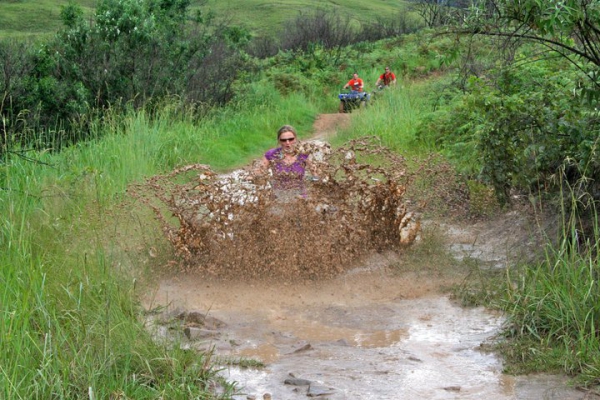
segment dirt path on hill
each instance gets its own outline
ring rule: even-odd
[[[562,377],[543,375],[523,377],[508,376],[502,373],[502,362],[495,355],[482,350],[482,344],[497,335],[504,317],[481,308],[461,308],[450,299],[445,288],[464,279],[459,269],[452,268],[443,258],[429,257],[424,243],[406,251],[377,253],[358,261],[341,276],[332,279],[298,283],[219,281],[194,272],[163,277],[154,291],[144,300],[147,308],[165,307],[167,311],[156,318],[155,333],[160,336],[173,335],[165,321],[180,320],[185,324],[181,334],[182,346],[192,349],[213,349],[216,357],[231,360],[251,359],[264,363],[264,367],[227,366],[221,373],[227,379],[238,383],[241,392],[234,399],[259,399],[288,400],[314,398],[335,400],[456,399],[510,399],[529,400],[546,399],[577,400],[586,398],[586,394],[569,388]],[[450,258],[475,260],[484,268],[504,268],[513,256],[526,245],[535,246],[521,216],[512,213],[496,220],[463,226],[430,222],[425,224],[424,235],[440,236]],[[350,123],[350,114],[326,114],[316,119],[314,138],[326,139]]]
[[[336,134],[337,131],[348,127],[350,123],[351,114],[339,113],[334,114],[323,114],[319,115],[314,123],[313,128],[313,137],[316,139],[321,139],[325,140],[329,137]]]

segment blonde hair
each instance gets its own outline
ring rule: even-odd
[[[277,132],[277,139],[279,140],[280,137],[283,133],[288,132],[292,133],[293,134],[295,138],[297,138],[297,134],[295,129],[293,126],[289,125],[282,125]]]

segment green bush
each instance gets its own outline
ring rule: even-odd
[[[472,77],[467,83],[465,94],[454,99],[452,103],[425,119],[419,129],[418,136],[423,140],[433,141],[451,158],[465,166],[466,171],[482,179],[493,187],[502,205],[510,201],[509,192],[514,189],[538,192],[552,187],[553,178],[561,165],[572,164],[570,180],[574,182],[584,175],[597,182],[599,159],[596,151],[600,129],[600,120],[595,101],[590,101],[579,94],[582,83],[578,78],[578,72],[568,66],[556,67],[556,63],[539,62],[517,68],[500,68],[481,77]]]
[[[60,148],[86,138],[90,131],[86,123],[91,120],[90,115],[109,109],[142,108],[156,103],[167,97],[178,96],[187,104],[222,105],[234,98],[235,81],[252,66],[242,50],[251,36],[243,29],[217,23],[215,19],[198,11],[191,13],[189,0],[101,0],[92,19],[86,19],[78,5],[72,3],[63,8],[61,15],[64,26],[51,40],[41,44],[0,44],[1,64],[5,73],[0,76],[0,89],[4,89],[0,113],[9,121],[2,126],[4,146],[0,149],[0,157],[14,141],[44,147]],[[29,137],[24,125],[38,132],[35,137]]]

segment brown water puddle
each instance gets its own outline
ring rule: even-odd
[[[504,317],[481,308],[462,308],[437,291],[439,283],[433,277],[409,278],[392,274],[385,267],[385,259],[369,262],[369,268],[355,271],[333,280],[307,284],[285,284],[234,282],[213,282],[192,274],[163,279],[153,296],[146,301],[148,308],[160,305],[188,310],[195,310],[223,321],[227,325],[210,339],[195,341],[183,340],[182,346],[198,349],[213,348],[217,356],[231,359],[250,358],[264,362],[265,368],[226,367],[221,373],[226,379],[239,383],[240,393],[235,399],[260,398],[267,392],[276,400],[305,399],[309,396],[324,399],[381,400],[390,399],[584,399],[586,394],[567,387],[563,378],[552,376],[514,377],[502,374],[502,364],[496,355],[483,351],[480,345],[497,334]],[[314,389],[283,383],[290,375],[311,381]]]

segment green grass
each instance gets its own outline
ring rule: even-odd
[[[16,0],[12,1],[4,1],[0,2],[0,38],[5,38],[9,37],[18,38],[33,37],[52,33],[61,27],[60,14],[61,8],[69,4],[69,0]],[[91,14],[96,2],[95,0],[79,0],[75,2],[81,6],[86,14]]]
[[[220,18],[224,18],[245,27],[258,34],[272,34],[282,28],[282,23],[296,17],[299,10],[305,11],[311,11],[317,8],[328,9],[334,9],[350,15],[356,23],[371,21],[378,17],[393,17],[406,7],[404,1],[380,0],[374,0],[367,2],[360,0],[347,0],[341,4],[335,1],[305,0],[289,0],[276,2],[255,0],[209,0],[201,9],[205,11],[211,10]],[[16,0],[0,2],[0,38],[22,38],[47,34],[51,34],[61,27],[60,16],[61,7],[69,4],[69,0]],[[97,0],[75,0],[74,3],[79,4],[86,14],[92,14]],[[202,2],[194,0],[190,9],[197,9]]]
[[[233,22],[247,27],[253,31],[262,34],[272,34],[274,29],[279,30],[282,26],[282,22],[295,18],[300,10],[305,13],[318,9],[333,10],[343,15],[348,14],[355,23],[362,23],[374,20],[378,17],[391,17],[396,15],[405,8],[405,3],[401,1],[381,0],[374,0],[367,2],[360,0],[346,0],[342,2],[327,0],[288,0],[284,1],[244,0],[209,0],[206,6],[220,16],[230,16]]]
[[[143,327],[139,301],[150,267],[161,268],[170,259],[170,249],[152,217],[140,204],[125,200],[128,185],[186,164],[205,163],[220,172],[245,165],[276,144],[275,133],[279,125],[294,124],[302,137],[308,137],[316,114],[337,112],[339,87],[309,85],[309,90],[282,95],[274,89],[274,82],[265,77],[246,88],[246,97],[197,121],[188,113],[179,111],[177,104],[163,104],[153,119],[142,112],[107,117],[95,127],[98,140],[79,144],[60,153],[26,152],[27,158],[13,154],[0,165],[0,334],[0,398],[87,398],[93,391],[95,398],[202,398],[209,381],[216,379],[210,354],[197,354],[163,347],[155,343]],[[595,251],[583,255],[563,244],[548,250],[547,262],[518,271],[510,291],[503,292],[473,265],[476,288],[470,285],[463,300],[476,304],[497,300],[497,295],[506,294],[504,308],[510,317],[512,340],[507,352],[513,371],[558,370],[579,375],[584,383],[594,383],[600,375],[598,332],[598,242],[592,245]],[[434,143],[415,141],[415,132],[423,115],[433,111],[430,81],[422,79],[443,66],[450,39],[415,35],[361,46],[360,56],[345,65],[359,71],[370,91],[385,64],[398,74],[398,88],[386,91],[366,109],[351,113],[352,125],[333,140],[334,146],[355,137],[375,135],[397,152],[423,159],[437,150]],[[50,32],[61,2],[0,2],[0,27],[0,36],[25,35]],[[286,2],[292,9],[273,3],[253,3],[249,9],[239,8],[251,2],[212,2],[208,4],[219,13],[227,7],[246,11],[244,21],[260,30],[277,25],[285,17],[294,17],[297,8],[323,2]],[[369,3],[372,14],[359,8],[368,3],[356,0],[344,4],[345,9],[370,19],[380,12],[393,13],[399,2],[383,1]],[[442,248],[434,239],[408,255],[411,266]],[[350,72],[323,73],[344,83]],[[284,73],[299,74],[290,61]],[[30,11],[34,22],[16,16]],[[150,247],[158,248],[158,257],[147,254]],[[432,191],[441,189],[428,182]],[[436,255],[448,261],[447,254]],[[37,30],[26,27],[33,22]],[[483,297],[474,291],[483,290]]]
[[[576,377],[577,383],[586,387],[598,385],[600,369],[600,288],[597,283],[600,272],[600,232],[597,212],[593,203],[588,203],[585,196],[576,196],[572,193],[567,197],[568,207],[563,204],[560,212],[562,229],[557,238],[549,238],[544,259],[537,264],[512,272],[509,278],[510,285],[503,300],[503,309],[507,312],[509,325],[506,334],[506,341],[499,346],[508,359],[507,368],[512,373],[528,373],[534,371],[560,371]],[[577,216],[574,210],[590,212],[592,225],[585,229],[586,221]]]
[[[152,120],[140,113],[104,119],[108,124],[97,127],[100,140],[79,144],[60,153],[29,154],[38,164],[13,154],[0,168],[0,211],[2,215],[0,243],[1,288],[0,343],[0,398],[85,398],[92,390],[97,399],[120,395],[129,398],[199,398],[215,375],[209,355],[183,352],[156,344],[145,330],[137,300],[142,294],[147,266],[168,260],[170,250],[151,215],[135,202],[123,201],[128,184],[182,165],[200,162],[228,169],[245,162],[275,144],[276,129],[284,122],[295,124],[306,135],[317,111],[316,105],[299,96],[280,98],[263,86],[258,89],[265,91],[264,101],[217,112],[194,125],[189,115],[176,113],[173,107],[166,107]],[[152,258],[147,252],[150,247],[158,249],[159,256]]]
[[[344,139],[365,136],[376,135],[381,138],[383,144],[405,155],[423,155],[429,150],[414,141],[414,133],[420,114],[429,110],[430,105],[426,99],[417,95],[426,87],[426,84],[403,82],[399,80],[398,85],[374,96],[373,100],[367,108],[357,111],[353,116],[353,123],[344,135]]]

